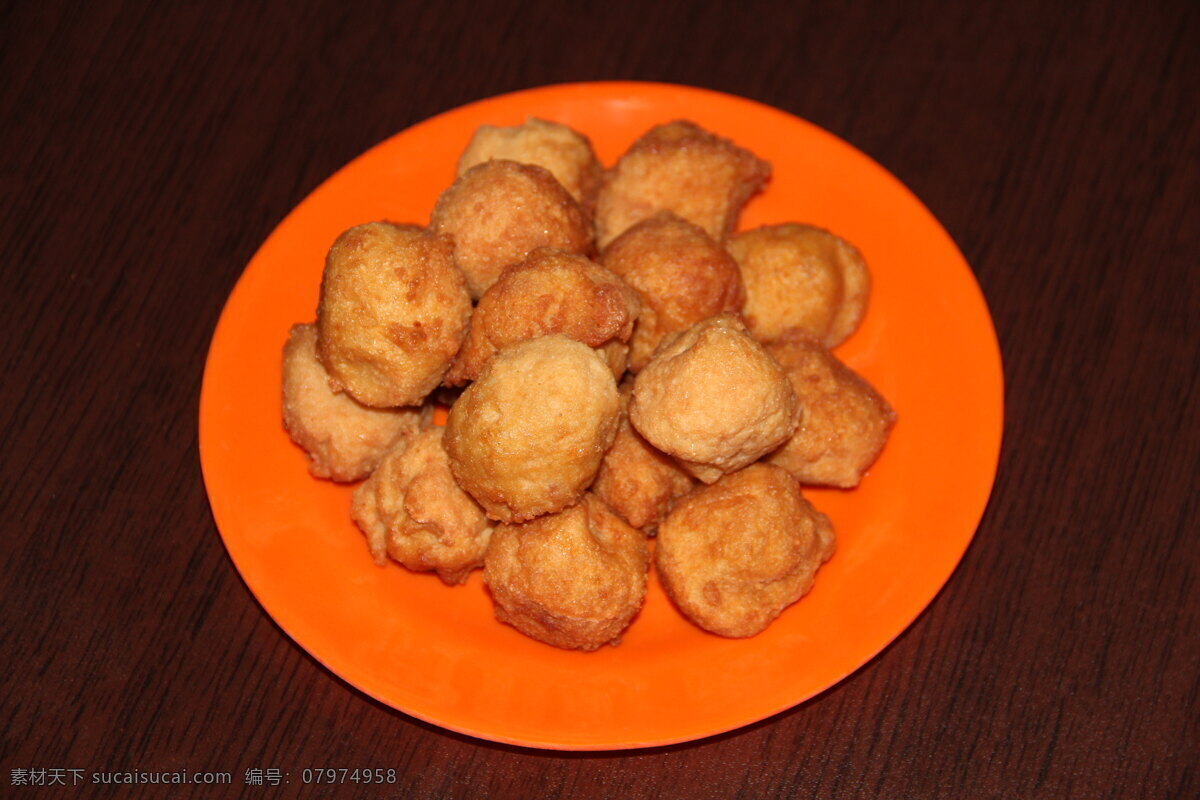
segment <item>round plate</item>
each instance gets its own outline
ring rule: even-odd
[[[199,452],[214,518],[234,563],[262,606],[294,640],[344,680],[384,703],[441,727],[497,741],[545,748],[600,749],[644,747],[700,738],[749,724],[810,698],[862,666],[904,630],[944,586],[974,534],[994,479],[1002,431],[1002,374],[998,346],[986,304],[967,264],[935,218],[899,181],[849,144],[794,116],[748,100],[695,88],[647,83],[591,83],[543,87],[477,102],[424,121],[369,150],[326,181],[287,216],[254,256],[227,302],[209,351],[200,403]],[[644,608],[618,645],[591,653],[567,652],[535,641],[496,621],[478,570],[464,586],[449,588],[432,575],[374,566],[348,512],[353,488],[313,479],[280,424],[280,353],[290,325],[314,319],[324,256],[339,232],[353,225],[379,219],[425,224],[438,194],[454,180],[456,159],[478,124],[519,124],[529,115],[560,121],[589,135],[603,163],[610,164],[636,137],[655,124],[684,117],[731,139],[774,164],[769,187],[744,209],[741,228],[795,220],[826,227],[858,245],[873,272],[873,294],[863,326],[836,352],[890,399],[900,419],[882,456],[856,491],[807,490],[808,499],[831,517],[838,535],[838,552],[819,572],[814,589],[757,637],[737,641],[704,633],[676,613],[653,575]]]

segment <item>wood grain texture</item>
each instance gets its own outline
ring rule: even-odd
[[[323,796],[294,784],[300,768],[330,765],[396,768],[395,797],[1190,797],[1200,792],[1200,592],[1199,588],[1200,397],[1200,122],[1200,7],[1190,2],[1065,4],[1028,2],[866,4],[800,3],[594,5],[534,2],[487,8],[477,3],[69,3],[51,0],[0,9],[0,242],[3,246],[0,376],[0,561],[3,565],[0,793],[20,797],[9,772],[20,767],[232,771],[231,796]],[[816,122],[873,156],[925,200],[972,263],[993,312],[1005,359],[1007,422],[999,474],[989,509],[961,566],[932,607],[880,657],[824,695],[765,722],[707,741],[643,752],[565,755],[486,744],[415,721],[357,694],[291,643],[256,604],[225,554],[208,509],[195,450],[197,399],[207,344],[225,298],[251,254],[279,220],[329,173],[389,134],[460,103],[531,85],[587,79],[652,79],[698,85],[752,97]],[[242,789],[246,767],[291,770],[291,787]],[[81,785],[77,796],[146,796]],[[221,793],[197,787],[162,795],[210,797]]]

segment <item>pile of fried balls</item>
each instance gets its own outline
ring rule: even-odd
[[[438,198],[428,226],[371,221],[342,232],[327,253],[315,323],[293,326],[283,351],[283,423],[316,477],[358,484],[350,511],[376,563],[436,572],[446,584],[459,584],[480,567],[498,619],[541,642],[584,651],[616,643],[643,605],[651,559],[673,604],[705,631],[729,637],[754,636],[811,589],[817,571],[836,549],[831,522],[804,498],[800,485],[856,487],[886,443],[896,415],[881,395],[829,351],[857,330],[871,290],[868,267],[854,246],[826,230],[792,222],[733,233],[742,207],[771,177],[768,162],[689,121],[652,127],[606,170],[585,136],[562,124],[531,118],[520,126],[478,128],[458,162],[456,180]],[[432,424],[434,403],[450,405],[444,428]]]

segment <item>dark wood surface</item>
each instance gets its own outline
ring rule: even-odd
[[[46,0],[0,10],[0,242],[3,246],[0,397],[0,554],[3,564],[0,795],[47,796],[53,791],[12,787],[16,769],[231,771],[231,796],[321,796],[326,790],[296,786],[298,770],[322,765],[396,768],[392,795],[414,797],[1194,797],[1200,789],[1200,592],[1196,581],[1200,452],[1200,263],[1199,13],[1196,3],[921,2],[844,7],[836,3],[602,5],[528,2],[504,8],[471,3],[74,3]],[[226,555],[208,509],[196,452],[197,400],[207,343],[225,298],[246,262],[276,223],[328,174],[377,141],[441,110],[504,91],[560,81],[623,78],[674,81],[742,94],[808,118],[872,155],[922,197],[962,248],[988,298],[1004,353],[1007,413],[1004,448],[991,505],[961,566],[929,610],[878,659],[818,698],[752,727],[702,742],[650,751],[567,755],[487,744],[418,722],[361,696],[296,647],[257,605]],[[247,767],[290,771],[289,787],[243,787]],[[83,784],[62,794],[147,796]],[[181,788],[173,796],[215,796],[219,791]]]

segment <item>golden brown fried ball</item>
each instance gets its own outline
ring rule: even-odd
[[[315,477],[344,481],[360,480],[372,472],[387,451],[399,442],[411,439],[429,421],[431,408],[374,409],[362,405],[344,393],[334,393],[330,388],[327,374],[316,356],[316,328],[314,324],[293,325],[283,350],[282,403],[283,422],[292,439],[308,453],[310,471]]]
[[[460,176],[476,165],[492,160],[506,160],[539,166],[549,171],[583,208],[589,208],[599,185],[603,170],[587,137],[563,124],[530,117],[522,125],[507,127],[484,125],[478,127],[459,160],[457,170]]]
[[[612,373],[597,353],[581,343],[558,333],[521,342],[505,349],[488,361],[477,380],[464,391],[449,412],[444,442],[455,478],[484,508],[489,517],[505,522],[520,522],[560,510],[576,501],[592,482],[603,457],[614,438],[619,419],[619,397]]]
[[[649,444],[629,423],[626,411],[632,391],[632,381],[628,380],[620,386],[622,413],[620,425],[613,444],[605,456],[592,488],[593,492],[631,525],[650,534],[667,513],[675,499],[691,490],[695,482],[674,460]]]
[[[562,511],[521,524],[497,526],[485,558],[484,579],[494,599],[496,617],[530,637],[558,647],[591,651],[607,643],[618,644],[620,636],[641,607],[645,596],[649,556],[645,537],[620,519],[590,492],[578,503]]]
[[[712,238],[721,241],[733,230],[742,206],[770,177],[770,165],[729,141],[718,137],[689,121],[675,121],[651,129],[635,142],[605,177],[596,201],[596,221],[598,244],[602,248],[632,225],[663,210],[669,210],[704,229]]]
[[[802,409],[800,426],[790,440],[766,459],[790,471],[801,483],[850,488],[855,487],[885,446],[896,416],[889,404],[869,383],[847,367],[815,339],[801,331],[792,331],[765,347],[787,373]]]
[[[472,569],[482,566],[492,528],[480,506],[455,483],[442,443],[443,428],[427,428],[408,444],[390,451],[370,478],[358,487],[353,496],[352,517],[367,537],[368,547],[377,563],[383,565],[388,555],[413,571],[436,571],[444,582],[451,585],[462,583]]]
[[[832,348],[846,339],[856,330],[864,315],[870,291],[870,275],[865,262],[854,245],[820,228],[791,223],[762,227],[735,235],[728,243],[729,251],[739,264],[746,289],[746,301],[743,313],[747,326],[760,341],[772,341],[791,328],[800,328],[819,338],[826,347]]]
[[[630,422],[649,443],[679,460],[684,467],[707,484],[745,466],[789,439],[798,424],[799,409],[793,389],[782,369],[747,332],[737,315],[723,314],[696,324],[684,332],[667,338],[636,379],[629,407]]]
[[[454,259],[466,277],[472,298],[477,299],[495,282],[504,267],[522,260],[537,247],[549,247],[573,253],[586,253],[592,245],[591,223],[578,204],[548,171],[540,167],[496,159],[473,167],[455,181],[439,198],[432,212],[430,228],[435,233],[452,236],[454,243]]]
[[[552,333],[561,333],[594,348],[599,348],[618,380],[625,370],[629,342],[640,308],[639,295],[616,275],[584,257],[540,247],[522,262],[508,267],[480,299],[473,316],[468,336],[445,380],[447,384],[456,385],[475,379],[485,364],[496,352],[521,341]]]
[[[702,629],[727,637],[750,637],[762,631],[787,607],[811,590],[817,568],[831,557],[835,548],[834,531],[827,517],[813,508],[802,495],[798,482],[782,468],[764,464],[755,464],[683,497],[659,527],[654,560],[666,591],[680,611]]]
[[[629,367],[634,373],[644,367],[665,335],[686,329],[695,323],[720,313],[740,311],[745,300],[741,276],[736,263],[722,247],[700,228],[666,211],[632,226],[608,245],[602,256],[602,263],[640,292],[644,304],[631,343]]]
[[[441,381],[465,335],[472,307],[462,274],[453,263],[451,242],[413,226],[377,222],[354,227],[340,235],[329,251],[323,276],[317,323],[317,352],[335,390],[344,390],[364,405],[385,407],[419,404]]]

